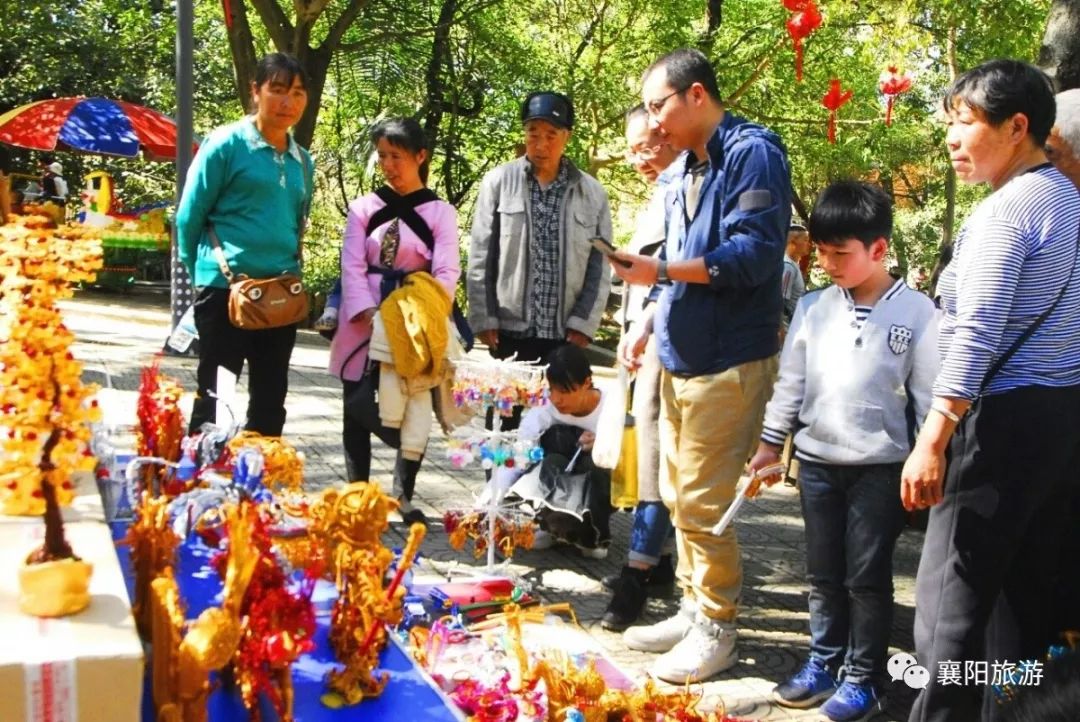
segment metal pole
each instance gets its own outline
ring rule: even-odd
[[[192,159],[193,135],[193,21],[194,17],[193,0],[176,0],[176,60],[175,77],[177,102],[176,115],[177,129],[176,176],[176,202],[178,206],[183,191],[186,175]],[[172,262],[170,286],[172,329],[176,327],[187,308],[194,300],[192,286],[186,270],[179,261],[175,223],[172,234]],[[166,344],[165,349],[167,353],[176,353]]]

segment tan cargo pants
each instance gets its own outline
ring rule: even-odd
[[[661,382],[660,443],[661,449],[661,497],[670,510],[677,533],[679,561],[676,575],[681,586],[707,617],[728,623],[735,620],[742,582],[741,559],[733,525],[717,538],[709,532],[734,499],[737,483],[761,433],[764,409],[777,374],[777,360],[775,356],[740,365],[716,374],[685,378],[664,371]]]

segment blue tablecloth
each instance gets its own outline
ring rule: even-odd
[[[359,706],[332,710],[322,705],[320,698],[325,690],[323,680],[326,673],[337,665],[328,644],[329,612],[321,612],[317,615],[316,650],[302,656],[292,668],[295,694],[294,715],[296,722],[333,722],[358,719],[458,721],[464,718],[418,668],[400,646],[391,642],[381,655],[378,673],[387,672],[391,679],[380,697],[363,701]],[[178,551],[177,579],[182,597],[187,605],[187,618],[195,618],[206,608],[215,604],[221,589],[220,577],[208,566],[210,551],[204,548],[181,546]],[[208,704],[210,722],[241,722],[248,718],[238,693],[218,688],[211,695]],[[134,582],[128,547],[118,546],[117,551],[130,597],[134,598]],[[144,689],[143,722],[153,722],[155,718],[148,682]],[[113,522],[112,527],[113,538],[119,540],[126,534],[127,522]],[[270,704],[264,704],[263,721],[273,722],[278,719]]]

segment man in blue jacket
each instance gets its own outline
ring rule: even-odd
[[[776,134],[724,111],[715,75],[706,57],[697,50],[681,49],[659,58],[644,74],[642,96],[650,118],[675,150],[688,150],[682,180],[674,182],[664,250],[659,258],[618,253],[612,267],[628,283],[654,286],[652,311],[625,335],[619,351],[623,362],[633,367],[650,334],[654,334],[663,370],[661,385],[661,493],[678,531],[679,562],[677,576],[685,594],[678,614],[655,625],[627,629],[624,638],[630,648],[664,653],[651,670],[656,677],[675,683],[703,680],[737,663],[735,619],[742,581],[740,557],[733,527],[717,538],[710,531],[734,499],[737,482],[756,443],[777,369],[778,336],[782,305],[780,288],[790,209],[790,170],[784,147]]]

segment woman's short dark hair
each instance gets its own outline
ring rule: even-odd
[[[1056,106],[1052,81],[1043,71],[1030,64],[1010,59],[997,59],[983,63],[959,76],[946,93],[943,102],[945,113],[951,113],[960,102],[980,112],[991,125],[997,126],[1020,112],[1028,118],[1028,132],[1037,146],[1042,147],[1055,122]]]
[[[816,243],[839,245],[852,238],[858,238],[867,248],[880,237],[890,241],[893,225],[892,202],[888,195],[877,185],[853,180],[844,180],[832,183],[819,194],[809,218],[808,229],[811,239]]]
[[[259,88],[267,82],[280,82],[289,87],[293,86],[294,79],[299,78],[302,87],[307,90],[309,83],[308,74],[298,59],[286,53],[275,52],[265,55],[256,66],[254,83]]]
[[[549,353],[545,360],[547,364],[546,376],[550,387],[562,391],[571,391],[581,386],[592,377],[591,367],[583,350],[577,346],[568,344],[560,347]]]
[[[715,72],[708,59],[700,50],[689,48],[682,48],[666,54],[649,66],[643,75],[643,81],[656,71],[662,69],[666,70],[666,82],[673,90],[684,91],[692,86],[695,82],[701,84],[709,95],[718,103],[722,101]]]
[[[379,140],[384,139],[393,146],[407,150],[415,155],[424,150],[428,152],[419,170],[420,179],[423,183],[427,183],[430,160],[430,150],[427,137],[418,121],[413,118],[401,117],[383,119],[375,123],[370,132],[370,140],[373,145],[377,145]]]

